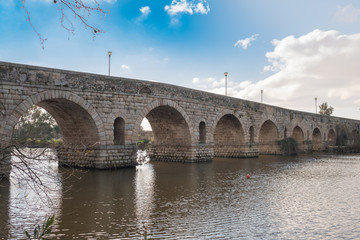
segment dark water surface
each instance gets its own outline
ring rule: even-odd
[[[210,163],[185,164],[177,163],[152,162],[136,169],[122,169],[114,171],[75,171],[73,176],[69,177],[69,171],[58,170],[56,164],[47,163],[54,172],[52,177],[44,179],[50,188],[48,198],[42,197],[44,201],[40,201],[38,195],[27,189],[20,188],[22,184],[11,182],[7,189],[2,185],[0,208],[2,229],[7,228],[0,233],[0,237],[13,239],[24,238],[23,229],[33,229],[35,224],[42,223],[46,216],[55,214],[56,221],[52,235],[54,239],[142,239],[145,231],[156,239],[360,239],[360,155],[324,156],[293,157],[267,156],[250,159],[216,159]],[[251,175],[250,180],[245,179],[247,172]],[[61,179],[62,184],[55,183]],[[50,198],[52,205],[47,204]]]

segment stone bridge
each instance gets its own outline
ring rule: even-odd
[[[136,165],[136,144],[143,119],[147,118],[152,128],[155,140],[150,152],[153,160],[192,162],[210,161],[215,157],[254,157],[260,154],[281,154],[279,140],[291,137],[297,141],[299,152],[321,151],[337,146],[347,146],[357,143],[359,138],[360,121],[301,112],[176,86],[167,84],[114,77],[9,63],[0,61],[0,107],[1,115],[0,136],[2,148],[11,144],[13,129],[21,116],[34,105],[40,106],[50,113],[58,123],[63,136],[64,146],[58,150],[59,163],[80,167],[98,168],[102,169],[132,166]],[[2,157],[2,165],[8,166],[9,161]]]

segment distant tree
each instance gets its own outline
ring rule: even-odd
[[[323,115],[327,115],[329,116],[333,113],[334,109],[333,107],[327,105],[329,104],[326,102],[325,102],[320,105],[319,106],[319,110],[320,108],[319,114]]]
[[[47,142],[60,137],[60,130],[56,122],[50,114],[39,107],[34,106],[28,110],[26,114],[25,114],[20,118],[18,123],[15,127],[13,138],[15,144],[19,146],[36,145],[46,145]]]
[[[82,24],[87,28],[91,29],[94,38],[98,33],[104,32],[103,30],[88,22],[90,15],[94,12],[104,16],[104,17],[109,14],[109,10],[103,10],[97,0],[50,0],[57,5],[61,15],[60,20],[61,26],[69,32],[74,34],[75,30],[72,20],[68,17],[67,13],[68,11],[73,19],[79,19]],[[30,17],[30,13],[27,8],[25,4],[26,0],[21,0],[21,6],[25,11],[27,15],[27,20],[34,31],[38,36],[40,40],[42,46],[44,49],[44,43],[48,38],[43,38],[33,25]]]

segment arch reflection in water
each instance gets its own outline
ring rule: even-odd
[[[12,171],[10,175],[10,180],[9,219],[9,239],[21,239],[25,237],[24,230],[32,232],[35,226],[42,224],[48,216],[54,215],[59,218],[60,214],[62,193],[61,177],[58,172],[58,162],[52,149],[30,149],[28,148],[20,150],[28,157],[27,158],[12,156]],[[53,232],[56,231],[56,226],[53,226]]]

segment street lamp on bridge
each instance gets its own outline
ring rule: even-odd
[[[227,96],[227,80],[228,72],[226,72],[224,73],[225,77],[225,96]]]
[[[110,75],[110,56],[111,58],[112,51],[108,51],[109,60],[108,73],[109,77]]]

